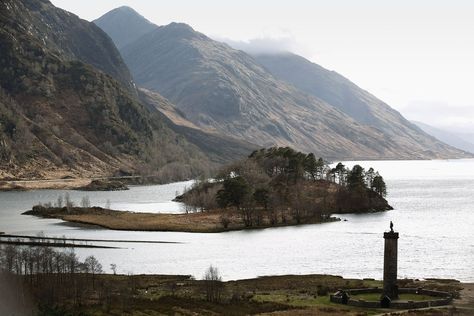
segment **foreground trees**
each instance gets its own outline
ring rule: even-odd
[[[286,147],[277,147],[255,151],[246,159],[226,167],[220,171],[212,182],[204,181],[196,185],[183,195],[183,202],[189,205],[193,205],[193,209],[203,211],[216,209],[216,205],[222,210],[234,209],[238,211],[245,226],[275,225],[289,221],[297,223],[315,221],[329,217],[330,213],[377,210],[387,209],[388,205],[383,198],[386,194],[386,187],[382,177],[371,168],[366,172],[359,164],[350,169],[340,162],[333,169],[321,158],[317,159],[313,153],[305,154]],[[229,224],[228,217],[223,216],[222,224],[226,229]]]
[[[217,268],[211,265],[206,271],[203,279],[204,279],[206,298],[207,301],[212,302],[220,302],[221,298],[223,287],[222,279]]]
[[[45,246],[34,247],[11,245],[0,246],[0,274],[3,278],[7,279],[16,284],[16,288],[20,289],[17,299],[22,300],[26,294],[30,294],[37,301],[44,305],[51,306],[56,302],[62,300],[67,300],[72,302],[76,306],[80,306],[83,302],[85,292],[91,290],[99,290],[100,296],[105,290],[104,285],[97,286],[95,277],[97,273],[102,273],[102,266],[94,256],[90,256],[82,263],[72,249],[61,251]]]

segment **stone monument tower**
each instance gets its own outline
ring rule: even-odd
[[[383,286],[383,292],[382,297],[387,297],[391,299],[389,300],[394,300],[398,298],[397,273],[397,268],[398,242],[399,234],[393,230],[393,224],[394,223],[390,222],[390,231],[384,233],[385,244],[384,247],[384,263]]]

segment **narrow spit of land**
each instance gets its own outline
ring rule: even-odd
[[[23,213],[25,215],[32,215],[47,218],[54,218],[76,223],[95,225],[105,228],[116,230],[143,231],[171,231],[180,232],[213,233],[249,229],[257,229],[281,226],[291,226],[301,224],[311,224],[339,220],[333,217],[323,218],[318,217],[306,219],[298,223],[296,220],[288,220],[287,222],[276,225],[271,225],[265,222],[258,226],[247,227],[242,220],[239,212],[235,210],[213,211],[182,214],[137,213],[133,212],[118,211],[96,207],[84,208],[76,207],[68,209],[66,207],[60,208],[55,208],[35,207],[34,209]],[[226,223],[223,225],[223,215],[225,215]]]
[[[136,243],[169,244],[180,244],[183,242],[163,241],[141,240],[123,240],[101,239],[83,239],[77,238],[55,237],[29,236],[25,235],[5,234],[0,234],[0,242],[2,238],[9,238],[22,239],[47,241],[51,241],[64,242],[64,241],[71,242],[91,242],[114,243]]]
[[[74,243],[66,242],[55,242],[33,241],[28,241],[16,239],[12,240],[10,239],[8,240],[0,239],[0,245],[3,244],[9,245],[24,246],[43,247],[66,248],[90,248],[113,249],[120,249],[120,247],[105,246],[89,244]]]

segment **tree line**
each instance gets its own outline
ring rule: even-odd
[[[109,313],[112,309],[125,311],[129,311],[129,305],[141,291],[148,290],[148,286],[141,288],[140,276],[126,275],[116,276],[117,264],[111,264],[110,268],[114,276],[105,276],[102,265],[94,256],[88,256],[82,262],[72,248],[61,250],[46,246],[34,247],[7,244],[9,245],[0,245],[0,314],[17,315],[62,315],[72,311],[71,315],[84,315],[79,311],[86,310],[91,304],[101,306],[102,311]],[[223,290],[222,278],[217,268],[210,266],[206,271],[201,281],[197,282],[196,294],[208,302],[217,303],[221,301]],[[174,297],[177,284],[173,282],[169,284],[170,293],[166,294]]]
[[[32,295],[35,300],[46,306],[52,306],[59,301],[71,301],[74,306],[81,306],[87,291],[97,291],[102,297],[106,291],[103,283],[97,281],[97,275],[103,273],[102,264],[93,256],[89,256],[82,262],[72,248],[65,251],[60,251],[48,246],[31,247],[7,244],[9,245],[0,245],[0,274],[4,280],[8,280],[12,288],[16,289],[18,293],[15,298],[21,300],[28,294]]]

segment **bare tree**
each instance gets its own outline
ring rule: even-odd
[[[113,263],[109,265],[111,266],[110,267],[113,272],[114,275],[116,275],[117,265]]]
[[[63,206],[63,199],[62,195],[59,195],[57,199],[57,201],[56,205],[58,208],[62,208]]]
[[[95,275],[103,272],[102,267],[102,266],[98,260],[93,256],[89,256],[85,259],[84,264],[85,268],[87,273],[88,273],[92,274],[93,288],[95,288]]]
[[[210,302],[218,302],[221,300],[221,296],[223,287],[222,279],[217,268],[211,265],[206,271],[204,276],[206,296],[206,300]]]
[[[81,202],[81,206],[84,208],[90,208],[91,206],[90,200],[88,196],[83,196]]]
[[[74,207],[74,203],[71,199],[69,193],[66,193],[65,196],[65,206],[67,207],[68,211],[72,208]]]

